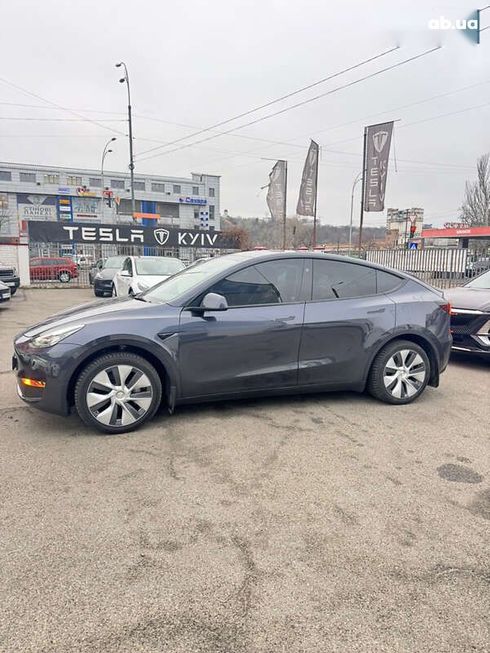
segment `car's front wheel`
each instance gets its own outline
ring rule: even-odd
[[[394,404],[407,404],[413,401],[422,394],[430,378],[430,361],[424,349],[415,343],[405,340],[397,340],[386,345],[377,355],[371,368],[367,388],[371,395],[384,402]]]
[[[75,406],[80,417],[87,426],[95,428],[105,433],[116,434],[134,430],[153,417],[161,402],[162,396],[162,385],[158,374],[154,367],[142,357],[135,354],[121,352],[104,355],[90,363],[81,373],[75,385]]]
[[[113,282],[112,286],[111,295],[113,297],[117,297],[117,292],[115,284]]]

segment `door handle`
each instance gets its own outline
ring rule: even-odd
[[[367,313],[370,314],[382,313],[385,312],[385,308],[379,308],[381,309],[368,310]]]
[[[276,318],[272,321],[277,322],[291,321],[295,319],[295,315],[291,315],[289,316]]]

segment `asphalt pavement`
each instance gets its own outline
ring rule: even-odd
[[[19,401],[10,367],[12,337],[20,330],[57,310],[92,299],[89,290],[22,290],[0,310],[0,651],[30,653],[198,653],[385,653],[484,653],[490,649],[489,613],[490,601],[489,527],[490,509],[490,362],[461,357],[452,360],[439,389],[430,389],[413,405],[392,408],[366,396],[347,393],[223,403],[181,408],[170,418],[163,410],[150,424],[132,435],[106,436],[93,434],[74,416],[63,418],[41,413]]]

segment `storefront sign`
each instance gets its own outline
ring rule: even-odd
[[[20,220],[38,220],[42,221],[57,220],[56,199],[54,196],[27,194],[17,194],[18,214]]]
[[[236,248],[235,239],[222,232],[215,232],[186,229],[165,228],[157,226],[153,227],[138,227],[131,225],[117,225],[107,224],[88,226],[87,224],[74,222],[69,224],[65,224],[58,222],[48,223],[29,222],[28,225],[30,241],[45,243],[105,243],[142,245],[150,247],[182,247],[205,248],[220,248],[231,249]]]
[[[182,203],[198,205],[205,205],[208,201],[204,198],[200,198],[192,197],[186,196],[188,197],[180,197],[178,202]]]

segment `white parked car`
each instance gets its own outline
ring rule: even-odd
[[[121,269],[114,275],[113,282],[113,296],[120,296],[135,295],[148,289],[185,268],[183,262],[176,258],[161,256],[128,256]]]

